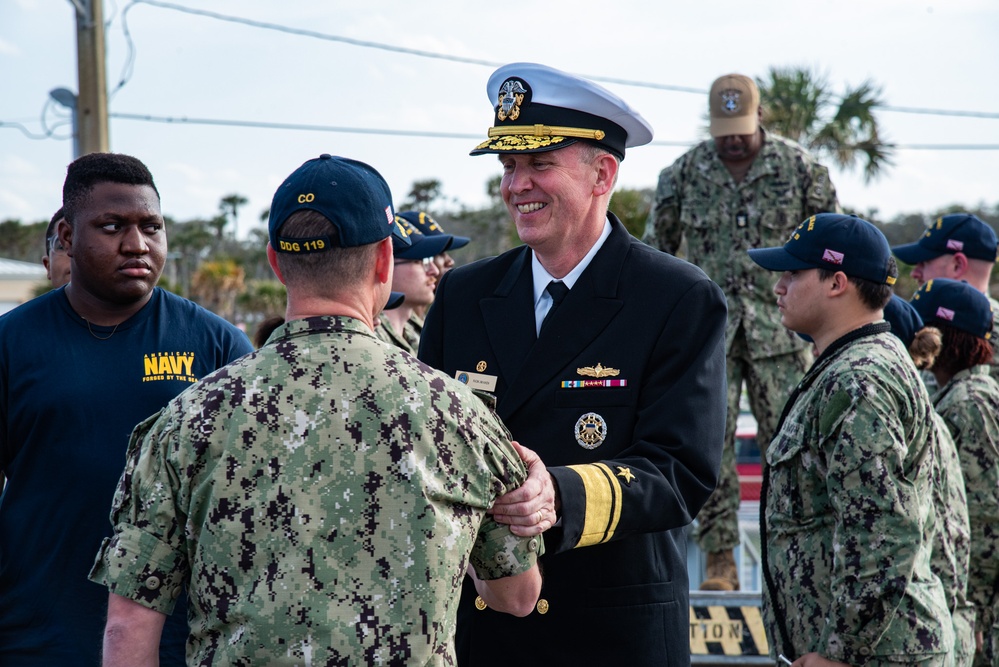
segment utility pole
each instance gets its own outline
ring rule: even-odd
[[[78,73],[78,96],[76,110],[77,127],[80,154],[109,151],[109,136],[104,31],[102,4],[104,0],[69,0],[75,9],[77,26]]]

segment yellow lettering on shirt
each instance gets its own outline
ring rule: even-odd
[[[192,383],[198,381],[193,372],[194,353],[189,352],[181,353],[171,353],[162,352],[143,355],[144,373],[143,382],[170,380],[184,381]]]

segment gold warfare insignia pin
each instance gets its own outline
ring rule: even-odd
[[[597,378],[612,377],[620,375],[620,370],[608,367],[603,367],[601,363],[597,362],[596,366],[576,368],[579,375]]]
[[[507,79],[501,86],[498,95],[497,120],[502,121],[509,120],[514,121],[519,118],[525,95],[528,91],[523,82],[517,79]]]
[[[581,416],[577,421],[575,427],[575,434],[577,443],[584,448],[590,450],[594,449],[602,444],[606,438],[607,432],[607,426],[604,418],[592,411]]]
[[[487,368],[487,364],[484,360],[477,362],[476,368],[476,372],[480,373],[484,372]]]
[[[477,610],[481,611],[487,609],[487,604],[481,596],[477,596],[474,603]]]

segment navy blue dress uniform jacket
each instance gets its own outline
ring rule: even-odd
[[[538,608],[524,619],[474,607],[475,589],[467,580],[459,609],[457,645],[459,664],[469,667],[512,664],[511,648],[526,665],[689,665],[689,622],[685,530],[714,488],[719,470],[726,414],[724,335],[727,311],[723,293],[699,268],[638,242],[611,214],[612,232],[538,337],[535,333],[531,257],[527,246],[450,271],[441,280],[421,338],[420,359],[452,376],[460,371],[496,376],[497,411],[518,441],[537,452],[557,481],[561,500],[561,522],[545,533],[546,553],[541,559],[544,582]],[[564,389],[562,383],[598,379],[624,381],[624,385]],[[577,440],[577,428],[588,433],[593,449],[584,448]],[[585,370],[600,365],[605,377],[595,378]]]

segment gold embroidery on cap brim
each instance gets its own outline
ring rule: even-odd
[[[478,145],[475,150],[481,150],[486,149],[515,151],[524,150],[531,150],[553,146],[565,141],[567,137],[553,137],[541,138],[518,136],[509,136],[507,137],[502,137],[496,140],[488,140]]]

